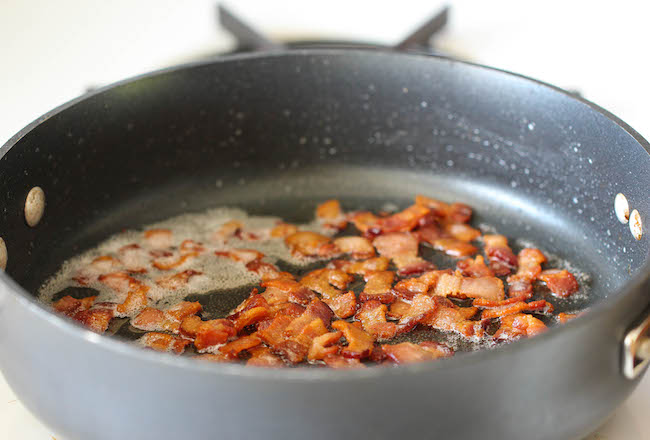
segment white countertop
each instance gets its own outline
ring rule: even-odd
[[[106,84],[133,75],[227,49],[232,43],[231,38],[217,27],[214,0],[175,1],[171,0],[114,0],[107,2],[80,0],[64,0],[53,2],[26,0],[4,0],[0,5],[0,56],[0,144],[44,112],[82,93],[86,87]],[[650,138],[650,116],[645,108],[650,101],[650,65],[646,59],[647,44],[650,40],[647,2],[625,1],[572,1],[549,0],[541,2],[463,0],[449,3],[452,8],[448,28],[436,38],[436,47],[459,57],[528,75],[565,88],[578,90],[586,97],[622,118],[643,135]],[[385,2],[337,0],[315,2],[297,1],[232,0],[226,3],[230,8],[271,36],[300,38],[325,36],[342,39],[355,39],[388,44],[396,42],[442,6],[444,2],[407,0]],[[650,440],[650,378],[646,377],[631,397],[590,439],[629,439]],[[0,439],[50,440],[53,434],[28,413],[0,376]]]

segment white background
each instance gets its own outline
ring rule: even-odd
[[[216,26],[215,1],[123,0],[100,1],[72,0],[47,1],[0,0],[0,144],[44,112],[82,93],[86,87],[106,84],[133,75],[228,49],[233,40]],[[635,1],[483,1],[452,1],[449,27],[435,39],[436,47],[459,57],[528,75],[568,89],[577,89],[586,97],[619,116],[646,137],[650,137],[650,115],[646,110],[650,97],[650,66],[647,60],[647,46],[650,41],[647,2]],[[281,38],[329,37],[355,39],[388,44],[395,43],[444,4],[439,1],[352,1],[330,0],[326,2],[239,0],[225,3],[268,34]],[[650,439],[650,379],[646,378],[635,393],[591,439]],[[52,433],[30,416],[0,376],[0,439],[50,440]]]

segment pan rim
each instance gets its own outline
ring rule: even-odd
[[[650,259],[648,259],[628,282],[589,309],[585,315],[560,326],[556,326],[540,335],[489,349],[472,352],[435,362],[426,362],[391,368],[378,367],[340,371],[323,368],[294,368],[272,369],[246,366],[242,364],[199,362],[186,357],[179,357],[140,348],[114,338],[101,336],[62,316],[57,315],[5,273],[0,273],[0,288],[33,313],[69,335],[119,355],[184,371],[191,370],[197,373],[293,381],[333,380],[388,377],[404,374],[416,374],[448,368],[461,368],[465,365],[527,350],[535,344],[561,337],[562,333],[586,327],[626,300],[627,296],[650,280]],[[615,115],[590,101],[572,94],[558,87],[530,77],[505,70],[443,56],[372,49],[317,49],[311,48],[259,53],[250,53],[227,55],[219,58],[176,65],[142,74],[113,83],[89,92],[73,99],[40,116],[9,139],[0,149],[0,160],[26,135],[46,120],[89,98],[115,88],[149,78],[184,70],[245,60],[259,60],[291,56],[353,56],[366,55],[431,59],[441,62],[468,66],[474,69],[493,72],[546,88],[579,102],[610,120],[627,133],[650,155],[650,144],[635,130]]]

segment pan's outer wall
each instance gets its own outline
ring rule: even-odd
[[[111,209],[179,179],[197,190],[218,175],[227,189],[243,176],[252,178],[284,168],[370,166],[432,174],[505,195],[481,206],[493,218],[510,203],[520,203],[521,214],[556,229],[528,232],[534,240],[553,232],[559,239],[549,247],[570,257],[577,248],[593,267],[595,295],[612,307],[544,335],[494,352],[471,354],[447,361],[370,373],[318,372],[237,373],[219,366],[197,368],[114,346],[49,316],[3,280],[0,293],[0,368],[23,403],[66,440],[131,438],[143,439],[207,438],[216,435],[226,438],[393,438],[397,436],[443,438],[563,439],[583,436],[627,396],[636,384],[620,374],[620,346],[625,330],[647,308],[647,277],[639,279],[617,298],[603,299],[622,286],[645,265],[648,253],[647,240],[636,243],[610,214],[613,197],[622,187],[635,208],[647,219],[649,197],[650,167],[641,140],[592,107],[545,86],[488,69],[442,59],[380,53],[315,51],[267,57],[247,57],[171,71],[139,80],[94,95],[50,117],[4,147],[0,167],[6,171],[0,184],[0,202],[6,207],[20,206],[27,191],[34,185],[43,186],[48,197],[47,215],[36,229],[26,227],[16,208],[0,213],[0,228],[9,248],[8,273],[31,291],[37,288],[40,277],[53,271],[55,262],[123,227],[177,213],[188,206],[150,202],[156,197],[138,199],[138,216],[122,215],[112,223]],[[526,232],[523,222],[508,216],[501,225],[517,237]],[[199,200],[188,208],[201,208]]]

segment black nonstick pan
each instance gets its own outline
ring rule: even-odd
[[[648,315],[648,239],[642,235],[638,241],[614,214],[614,197],[621,192],[643,222],[649,215],[650,162],[648,143],[622,121],[594,105],[548,85],[497,70],[443,58],[376,51],[308,50],[226,57],[215,62],[186,65],[139,77],[90,93],[47,114],[20,132],[0,150],[0,234],[7,246],[7,272],[0,277],[0,369],[25,406],[64,439],[291,438],[434,438],[571,439],[590,433],[633,390],[644,367],[644,321]],[[344,206],[376,208],[388,201],[406,205],[417,192],[448,201],[461,200],[475,208],[475,222],[492,224],[503,234],[544,244],[545,250],[573,262],[590,275],[588,313],[540,336],[491,350],[461,354],[449,360],[394,368],[338,371],[311,368],[271,370],[223,364],[208,364],[142,350],[110,337],[96,335],[53,313],[34,298],[40,286],[66,259],[117,232],[178,214],[226,205],[298,221],[310,219],[315,201],[338,197]],[[42,220],[33,227],[25,223],[24,206],[28,192],[35,186],[43,188],[47,204]]]

